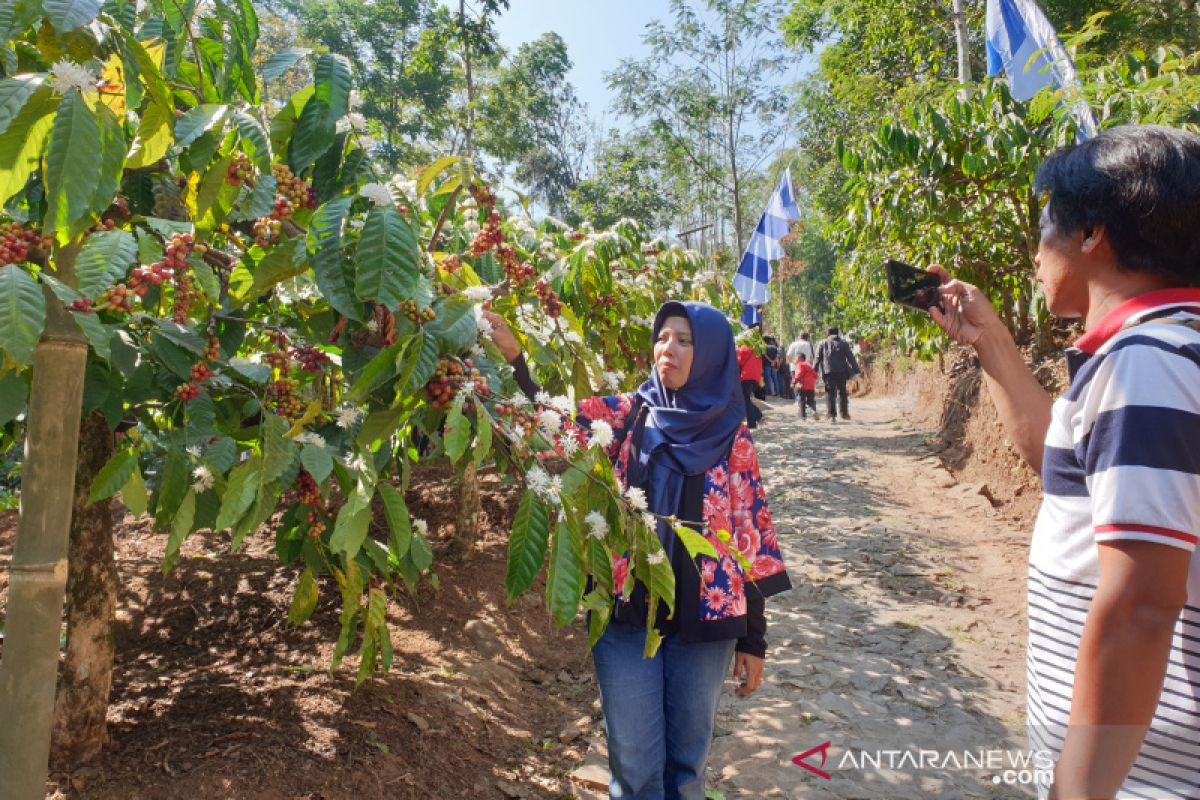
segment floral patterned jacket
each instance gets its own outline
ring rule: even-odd
[[[705,477],[704,513],[707,529],[703,533],[721,556],[719,560],[700,555],[700,618],[705,621],[733,619],[747,614],[746,580],[753,582],[763,598],[790,588],[764,491],[757,456],[749,430],[742,425],[728,456],[709,469]],[[590,397],[579,404],[575,422],[581,442],[595,420],[610,424],[614,434],[608,453],[619,481],[625,487],[631,444],[629,429],[633,424],[634,394]],[[628,558],[614,555],[614,591],[619,597],[628,575]],[[729,547],[736,547],[753,567],[747,575]],[[727,542],[715,535],[720,529],[732,534]]]

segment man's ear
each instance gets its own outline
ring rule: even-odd
[[[1082,238],[1080,246],[1082,253],[1092,255],[1101,244],[1106,243],[1106,228],[1102,225],[1095,226],[1087,226],[1082,229]]]

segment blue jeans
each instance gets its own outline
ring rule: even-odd
[[[653,659],[643,659],[645,630],[613,621],[592,650],[600,689],[611,772],[610,798],[641,800],[704,800],[704,772],[723,680],[730,667],[735,640],[694,643],[680,641],[677,635],[668,636]]]
[[[775,367],[767,364],[764,368],[765,390],[768,395],[775,395],[777,396],[781,394],[781,389]]]

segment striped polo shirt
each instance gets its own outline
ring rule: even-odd
[[[1069,390],[1054,403],[1043,459],[1044,497],[1031,544],[1028,586],[1028,721],[1031,747],[1058,755],[1069,716],[1076,661],[1085,619],[1099,580],[1098,541],[1141,540],[1192,551],[1187,605],[1176,625],[1168,668],[1152,726],[1119,798],[1200,798],[1200,558],[1194,555],[1200,531],[1200,333],[1177,321],[1200,318],[1200,289],[1156,291],[1127,301],[1109,314],[1068,352]]]

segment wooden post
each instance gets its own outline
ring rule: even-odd
[[[69,312],[51,295],[44,332],[34,354],[19,521],[11,566],[4,652],[0,672],[0,800],[44,800],[56,686],[62,614],[68,570],[68,547],[88,343]],[[73,243],[56,254],[58,277],[73,285],[74,260],[80,245]]]

